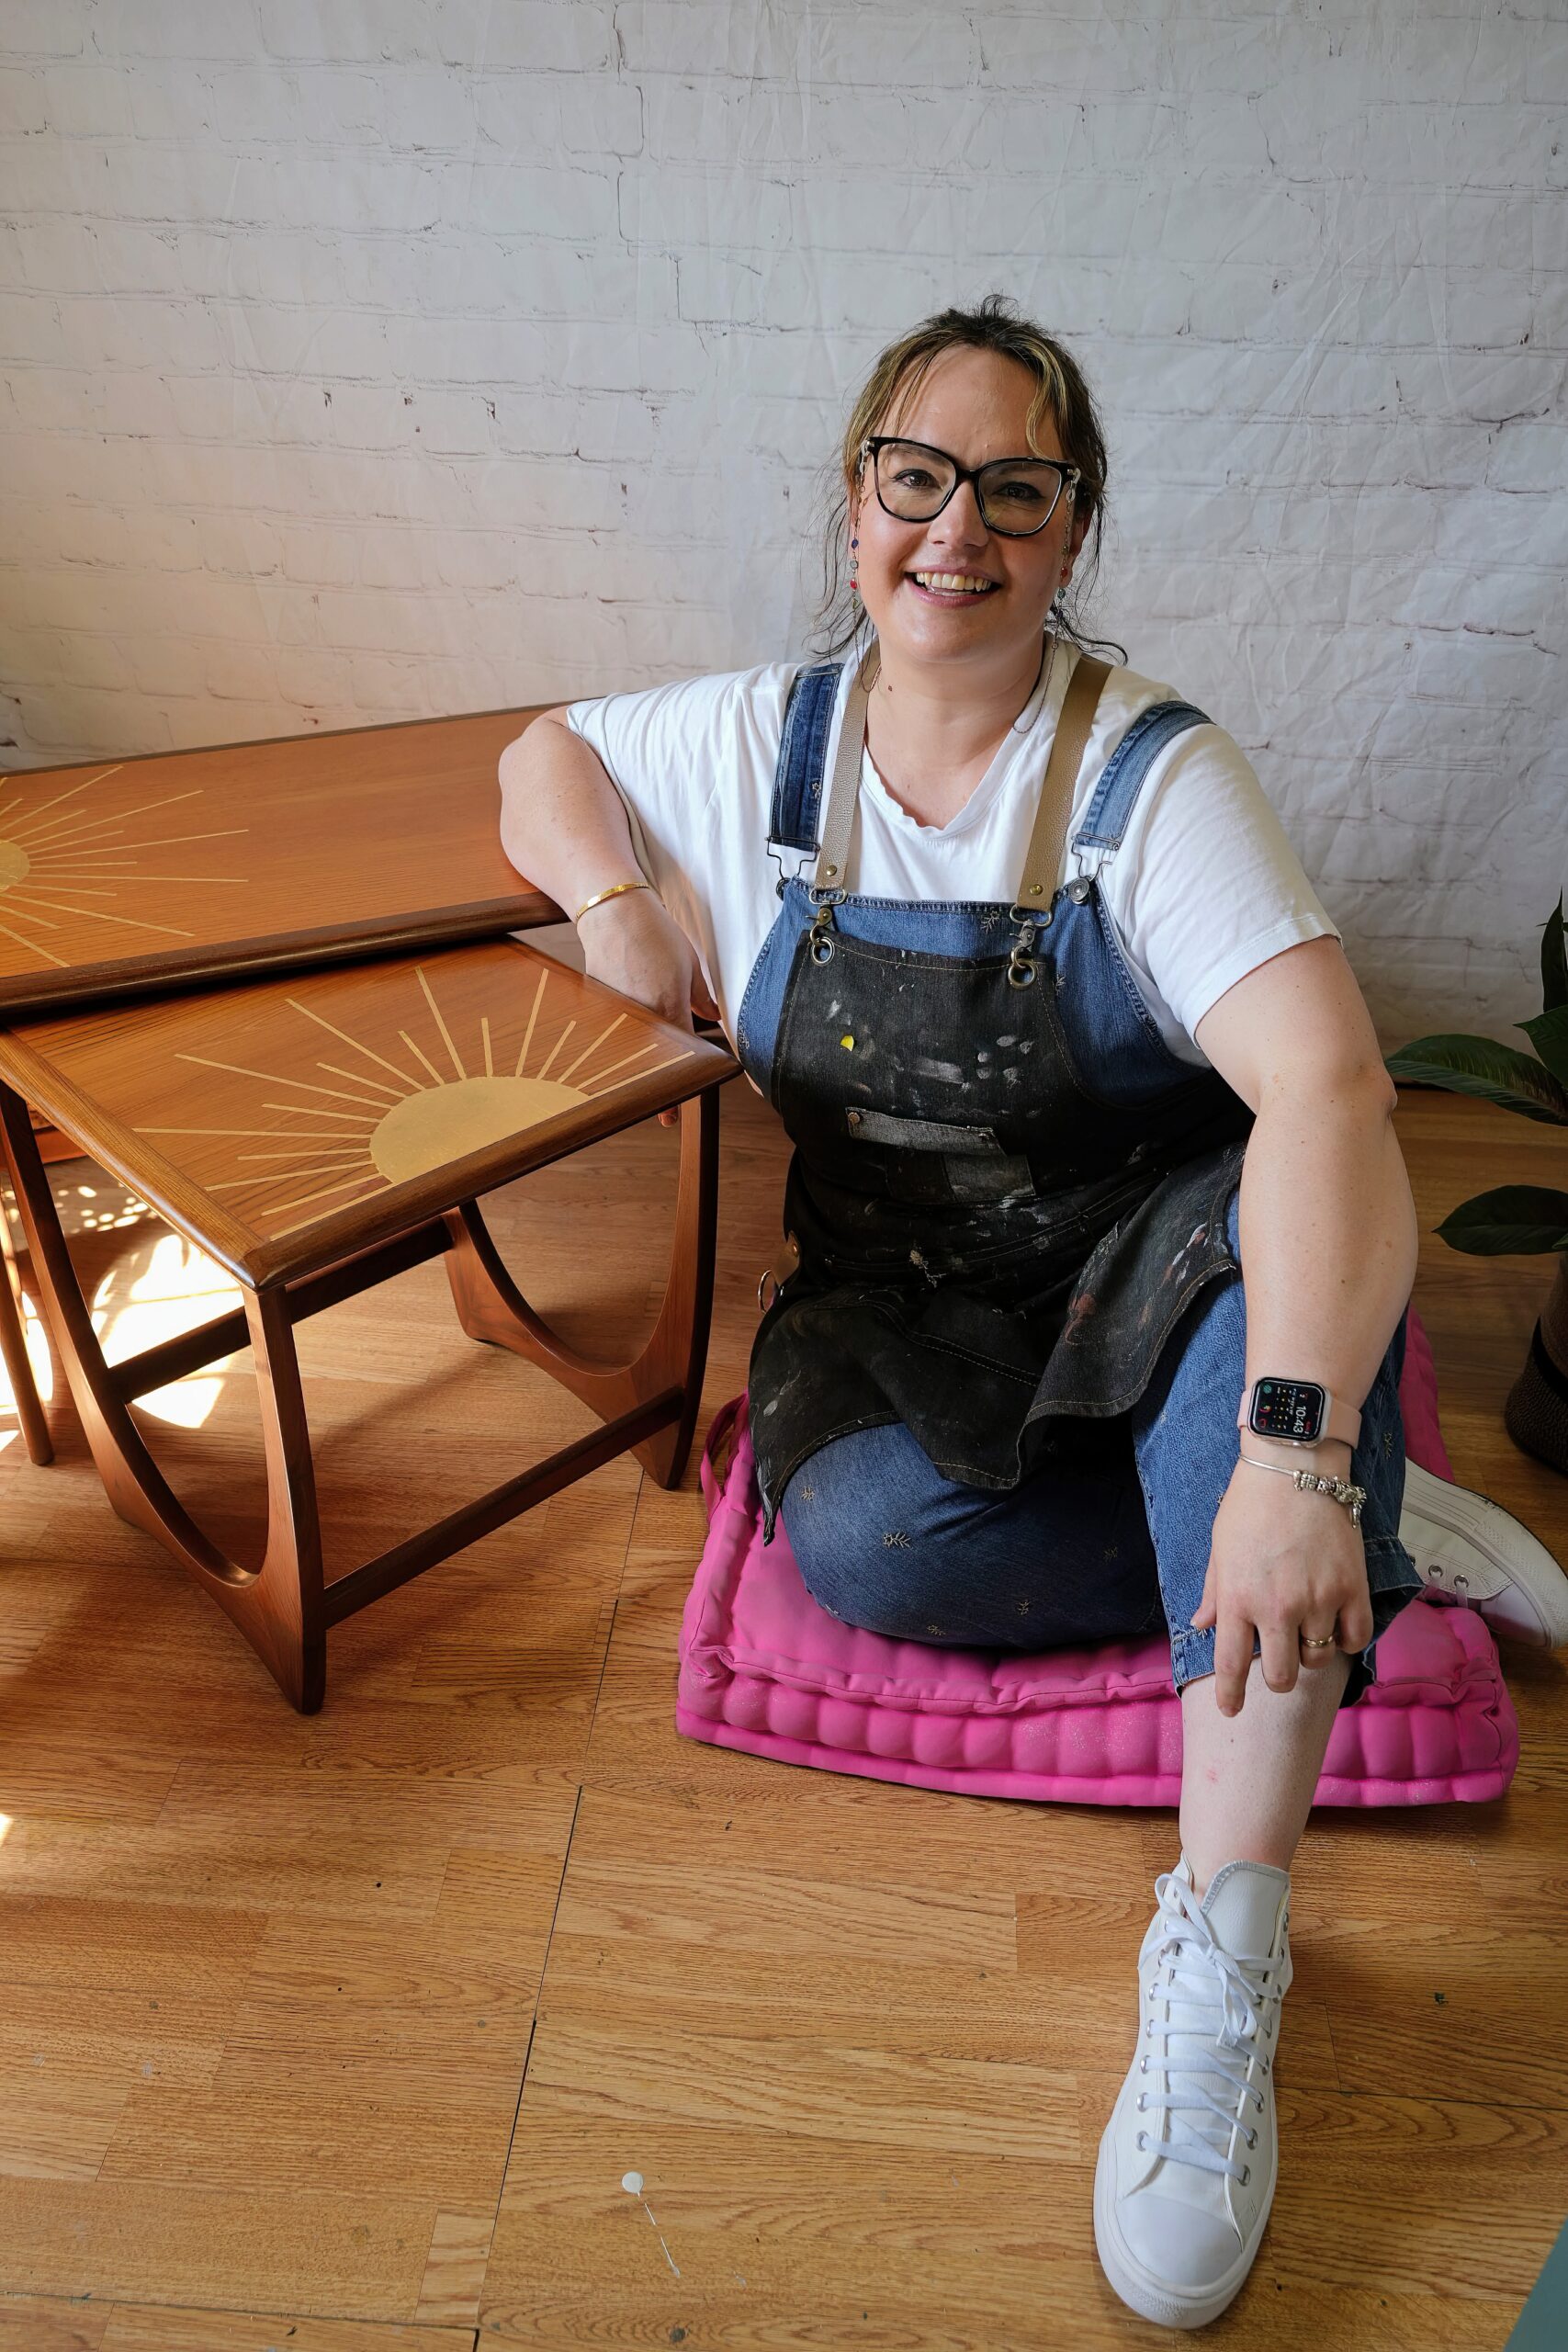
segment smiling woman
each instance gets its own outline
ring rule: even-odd
[[[1393,1092],[1336,933],[1237,744],[1173,687],[1097,658],[1082,609],[1105,512],[1105,445],[1081,371],[1056,340],[998,299],[929,319],[882,354],[847,418],[830,514],[819,662],[785,662],[551,711],[502,755],[503,840],[517,865],[573,908],[589,972],[678,1020],[714,1007],[795,1145],[784,1203],[789,1261],[752,1349],[749,1414],[767,1537],[782,1523],[809,1593],[838,1619],[918,1645],[1032,1649],[1168,1631],[1183,1721],[1182,1848],[1139,1956],[1145,2032],[1100,2146],[1095,2229],[1107,2275],[1133,2308],[1172,2325],[1201,2324],[1239,2292],[1265,2230],[1277,2169],[1271,2066],[1289,1959],[1287,1880],[1336,1714],[1374,1678],[1376,1639],[1420,1584],[1399,1533],[1404,1467],[1397,1391],[1416,1238],[1408,1185],[1389,1122]],[[1261,1378],[1318,1403],[1285,1437],[1247,1405]]]

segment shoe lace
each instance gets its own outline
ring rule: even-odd
[[[1276,2009],[1283,1993],[1274,1955],[1229,1952],[1219,1945],[1185,1881],[1167,1873],[1156,1884],[1168,1929],[1151,1957],[1146,1998],[1169,2004],[1169,2021],[1159,2027],[1152,2012],[1145,2029],[1146,2041],[1164,2040],[1165,2056],[1147,2052],[1141,2062],[1143,2074],[1164,2077],[1165,2088],[1139,2094],[1139,2109],[1165,2113],[1171,2119],[1160,2157],[1246,2182],[1250,2167],[1229,2151],[1238,2128],[1250,2149],[1258,2133],[1240,2120],[1250,2101],[1263,2113],[1266,2095],[1247,2079],[1252,2047],[1271,2007]]]

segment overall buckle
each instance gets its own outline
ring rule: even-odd
[[[842,902],[847,894],[841,889],[821,890],[813,886],[807,891],[808,901],[817,910],[808,936],[808,949],[813,961],[820,965],[830,961],[835,950],[833,917],[833,908]]]
[[[1010,950],[1006,978],[1010,986],[1018,990],[1031,986],[1035,979],[1037,968],[1032,951],[1037,932],[1048,928],[1053,919],[1052,909],[1026,910],[1014,903],[1008,919],[1017,926],[1017,934]]]

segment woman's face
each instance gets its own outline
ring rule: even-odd
[[[1043,530],[1027,537],[990,532],[980,514],[973,483],[960,483],[940,514],[927,523],[899,521],[881,506],[868,458],[849,502],[852,528],[858,536],[859,584],[863,602],[885,650],[913,661],[1032,666],[1053,597],[1068,578],[1085,531],[1065,490]],[[994,354],[956,347],[939,356],[912,396],[897,401],[875,429],[931,445],[969,468],[1032,453],[1026,424],[1035,380],[1022,365]],[[1054,424],[1046,418],[1037,429],[1034,455],[1066,460]]]

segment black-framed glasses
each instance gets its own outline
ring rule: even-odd
[[[1023,537],[1036,535],[1049,523],[1064,490],[1074,491],[1082,475],[1077,467],[1034,456],[993,460],[976,469],[966,469],[949,454],[927,444],[895,436],[871,436],[861,445],[861,458],[872,458],[876,495],[885,511],[899,521],[928,522],[940,514],[962,483],[972,483],[982,519],[988,529],[1002,536]]]

